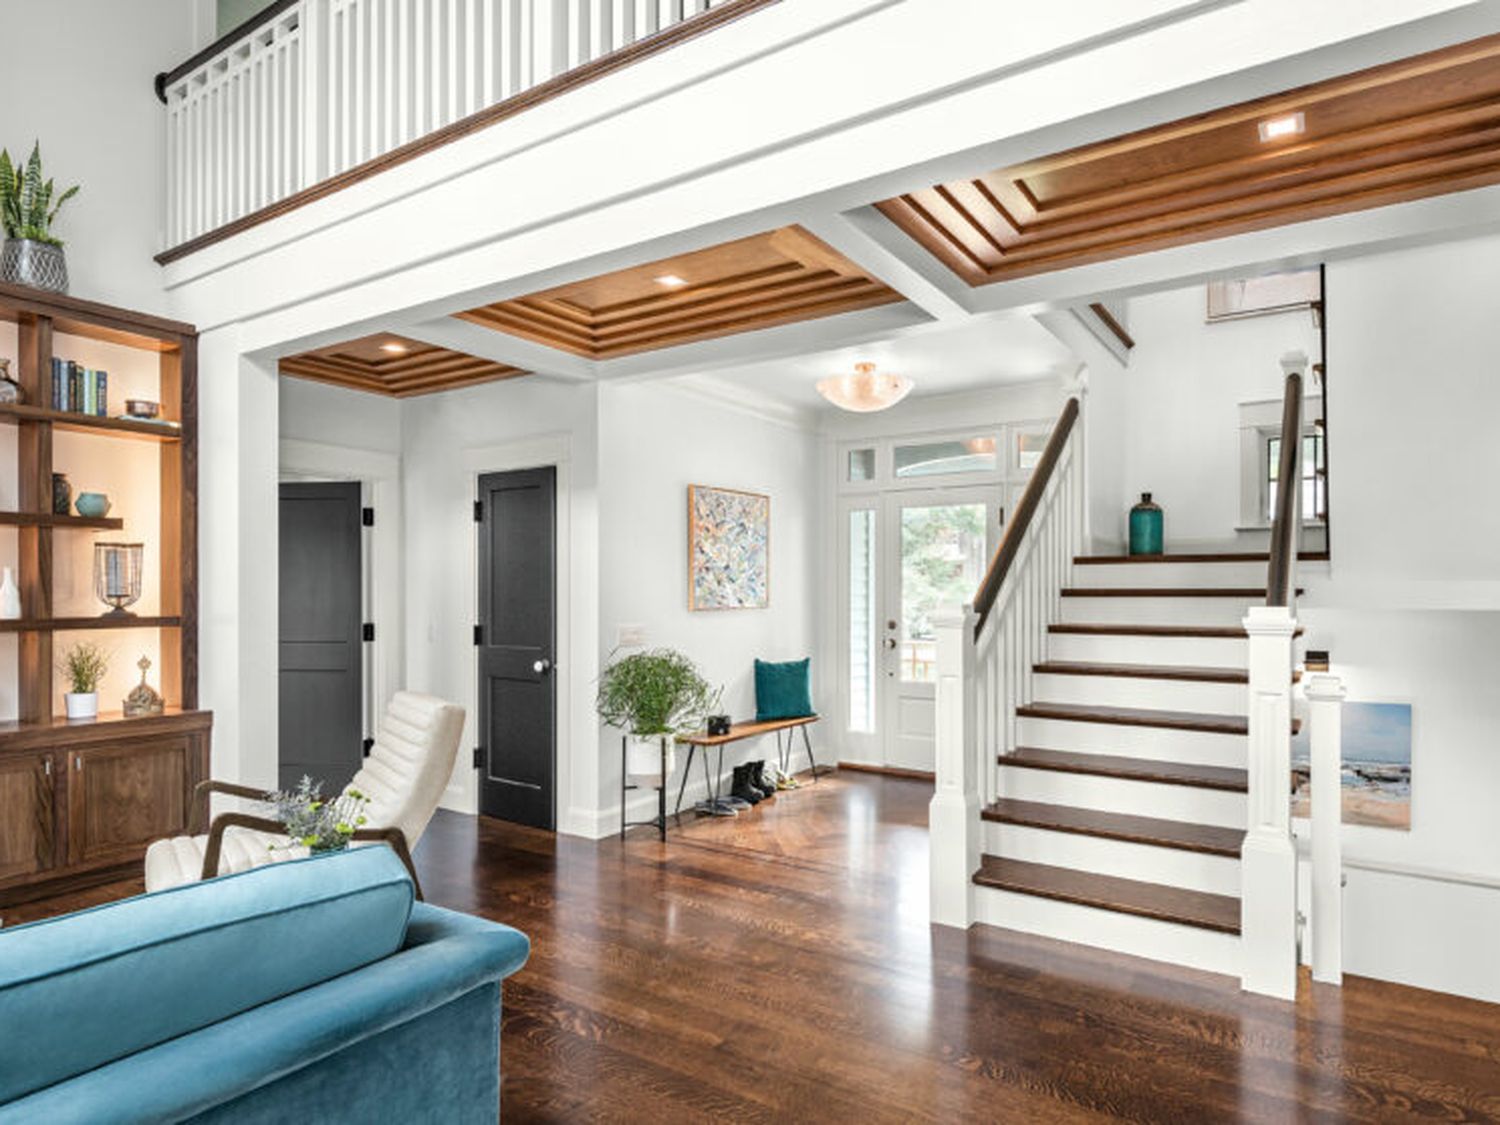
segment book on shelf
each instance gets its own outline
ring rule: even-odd
[[[59,411],[108,417],[108,376],[106,371],[88,368],[74,361],[53,357],[51,362],[52,382],[52,408]]]

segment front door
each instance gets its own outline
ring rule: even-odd
[[[479,479],[478,592],[479,619],[475,640],[478,647],[480,759],[480,809],[483,814],[550,830],[555,827],[555,697],[553,667],[555,648],[555,467],[546,467],[484,475]]]
[[[973,599],[999,535],[1001,495],[998,485],[937,490],[915,490],[887,494],[884,499],[882,556],[887,579],[876,586],[885,592],[878,600],[880,712],[883,718],[883,756],[886,767],[931,773],[935,767],[936,617]]]
[[[361,485],[357,482],[281,483],[280,487],[279,552],[279,786],[293,789],[304,774],[323,783],[323,794],[336,795],[351,779],[362,763],[362,628]]]

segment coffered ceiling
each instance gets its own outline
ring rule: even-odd
[[[527,374],[517,368],[390,334],[378,334],[284,358],[280,362],[280,373],[354,389],[404,397],[458,388]]]
[[[459,313],[462,319],[596,361],[901,301],[901,295],[875,279],[799,226],[791,226]]]
[[[1054,155],[908,193],[876,204],[882,213],[972,286],[1227,235],[1500,182],[1500,37],[1489,37]]]

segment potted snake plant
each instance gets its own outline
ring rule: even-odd
[[[68,290],[68,278],[62,241],[50,233],[61,207],[79,191],[77,184],[57,195],[52,178],[44,179],[39,146],[37,142],[24,166],[14,164],[7,150],[0,149],[0,224],[6,237],[0,252],[0,280],[61,293]]]
[[[669,775],[675,767],[675,734],[697,729],[707,715],[716,708],[720,694],[709,686],[690,659],[675,650],[659,649],[627,655],[609,664],[600,677],[596,711],[606,723],[629,734],[626,773],[639,784],[653,786],[663,784],[660,739],[667,738],[666,770]]]

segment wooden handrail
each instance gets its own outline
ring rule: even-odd
[[[1278,468],[1278,496],[1271,534],[1267,589],[1267,606],[1286,607],[1290,605],[1292,563],[1298,537],[1296,503],[1301,484],[1298,463],[1301,441],[1302,378],[1300,371],[1290,371],[1286,377],[1280,453]]]
[[[1054,472],[1079,413],[1080,406],[1078,397],[1070,397],[1061,413],[1040,459],[1032,473],[1025,490],[1008,523],[975,597],[974,610],[977,616],[975,635],[977,639],[998,596],[1001,588]]]

